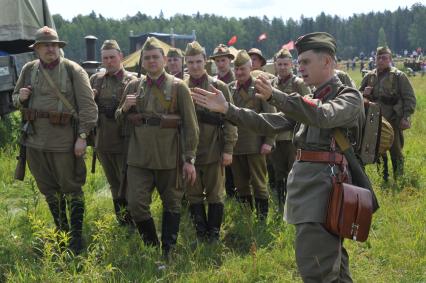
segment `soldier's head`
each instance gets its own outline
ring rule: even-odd
[[[49,27],[45,26],[36,31],[35,37],[35,43],[29,46],[29,47],[34,49],[37,55],[42,61],[46,63],[50,63],[56,61],[60,56],[60,48],[66,47],[66,42],[59,40],[57,32],[53,29]]]
[[[324,32],[313,32],[299,37],[295,43],[295,46],[298,52],[298,56],[299,70],[302,75],[304,82],[308,85],[317,87],[324,83],[333,77],[336,64],[336,59],[335,55],[336,51],[336,42],[333,36]]]
[[[250,74],[252,67],[252,63],[249,54],[244,50],[239,50],[236,57],[234,61],[234,69],[236,80],[240,83],[244,83],[249,79],[251,75]]]
[[[170,48],[167,54],[167,68],[169,72],[169,73],[174,75],[179,73],[182,72],[183,68],[183,51],[178,48]]]
[[[160,41],[154,37],[148,37],[144,45],[143,45],[141,54],[142,58],[142,65],[143,67],[151,77],[156,77],[160,75],[163,71],[166,61],[166,57]]]
[[[234,58],[234,57],[230,52],[229,48],[225,45],[223,44],[219,44],[214,50],[213,55],[209,57],[214,60],[216,66],[219,74],[224,75],[230,71],[231,66],[231,62]]]
[[[293,63],[292,62],[292,56],[289,50],[288,50],[284,48],[280,50],[275,54],[274,59],[275,69],[278,75],[282,78],[284,78],[291,74],[292,74]]]
[[[382,47],[378,47],[376,53],[376,67],[379,72],[383,71],[387,69],[391,66],[392,60],[392,55],[391,51],[388,47],[384,46]]]
[[[199,78],[205,74],[206,56],[205,50],[204,49],[197,41],[193,41],[193,42],[187,44],[187,46],[185,52],[185,59],[188,70],[189,75],[194,78]]]
[[[261,69],[266,63],[266,59],[264,58],[262,53],[261,50],[260,50],[256,48],[251,48],[248,52],[252,62],[252,70],[261,70]]]
[[[101,52],[102,64],[105,68],[108,73],[114,73],[118,71],[122,68],[122,63],[123,55],[117,42],[117,41],[111,39],[109,40],[105,40],[101,48]]]

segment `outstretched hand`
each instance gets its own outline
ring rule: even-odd
[[[262,75],[259,75],[255,81],[256,97],[266,101],[267,100],[272,96],[273,89],[271,83],[266,76]]]
[[[228,110],[229,106],[222,92],[214,87],[210,86],[209,91],[199,88],[195,88],[191,90],[191,95],[195,103],[212,111],[221,113],[225,114]]]

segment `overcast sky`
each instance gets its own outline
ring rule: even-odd
[[[128,15],[133,16],[139,11],[144,14],[152,16],[158,16],[161,10],[165,17],[169,18],[177,13],[181,14],[190,15],[197,13],[198,11],[202,14],[208,13],[230,17],[244,18],[250,16],[262,17],[265,15],[270,19],[276,17],[280,17],[285,20],[289,18],[299,19],[302,14],[306,17],[314,17],[318,15],[323,11],[327,14],[347,18],[353,14],[367,13],[371,11],[381,11],[388,10],[393,11],[400,7],[411,7],[412,4],[419,3],[425,4],[426,0],[381,0],[377,1],[371,0],[330,0],[318,1],[298,0],[294,1],[274,0],[211,0],[207,1],[197,0],[170,0],[166,1],[126,0],[111,1],[101,0],[48,0],[49,7],[52,14],[59,14],[64,18],[69,20],[79,14],[86,15],[93,11],[97,14],[101,14],[105,17],[110,18],[120,19]]]

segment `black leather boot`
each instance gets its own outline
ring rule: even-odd
[[[66,213],[66,202],[65,197],[63,194],[59,194],[52,197],[46,197],[46,200],[53,218],[57,231],[63,231],[68,232],[69,230],[69,225]]]
[[[402,158],[391,158],[393,171],[393,175],[395,180],[396,180],[403,175],[404,171],[404,159]]]
[[[120,225],[122,226],[129,225],[127,226],[132,226],[134,225],[133,220],[127,208],[127,201],[124,199],[114,199],[113,202],[117,220]]]
[[[71,235],[69,247],[72,252],[76,255],[80,254],[83,250],[83,245],[82,230],[83,226],[84,208],[84,203],[83,195],[73,196],[68,200],[70,211],[70,237]]]
[[[255,199],[256,205],[256,210],[257,216],[259,220],[266,220],[268,213],[269,204],[268,203],[268,199],[263,199],[257,198]]]
[[[286,196],[286,182],[285,180],[281,180],[277,182],[276,183],[276,190],[278,202],[278,208],[280,212],[282,212],[284,207]]]
[[[197,238],[202,241],[206,240],[208,231],[207,220],[207,218],[204,204],[202,203],[199,203],[195,204],[191,204],[189,207],[190,212],[193,223],[196,230]]]
[[[141,236],[145,244],[146,245],[155,246],[159,246],[159,241],[157,236],[155,224],[153,218],[149,218],[149,219],[144,221],[138,222],[136,222],[136,225]]]
[[[224,211],[224,207],[223,203],[210,203],[208,206],[208,231],[209,240],[213,242],[219,240],[220,234],[220,230],[223,218]]]
[[[231,198],[236,197],[236,191],[234,183],[232,171],[230,166],[226,166],[225,169],[225,183],[226,195]]]
[[[167,211],[164,210],[162,220],[162,237],[161,235],[163,257],[168,261],[171,250],[175,247],[177,240],[179,230],[180,218],[180,214]]]

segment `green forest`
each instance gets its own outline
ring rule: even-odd
[[[157,32],[170,33],[171,29],[177,34],[191,34],[194,29],[198,40],[205,48],[209,55],[219,43],[227,43],[232,36],[236,35],[238,39],[234,46],[238,49],[247,49],[253,47],[260,48],[269,59],[283,44],[296,39],[301,35],[316,31],[323,31],[331,33],[337,40],[339,58],[346,59],[358,56],[362,52],[368,56],[378,45],[386,44],[396,53],[401,53],[406,49],[410,51],[419,47],[426,48],[426,33],[424,29],[426,25],[426,6],[418,2],[410,7],[401,7],[394,11],[372,12],[365,14],[354,14],[348,18],[342,18],[321,12],[316,18],[302,16],[298,19],[288,19],[263,17],[231,18],[209,14],[198,14],[191,15],[177,14],[167,19],[161,14],[155,17],[149,16],[140,11],[134,15],[119,19],[106,18],[94,11],[88,15],[78,15],[70,21],[66,20],[56,13],[53,17],[59,34],[62,39],[68,42],[65,52],[67,57],[79,61],[85,60],[84,35],[94,35],[99,39],[97,43],[99,48],[105,39],[117,39],[126,56],[129,52],[129,33],[136,35],[151,32]],[[266,33],[267,39],[259,42],[258,38],[262,33]]]

